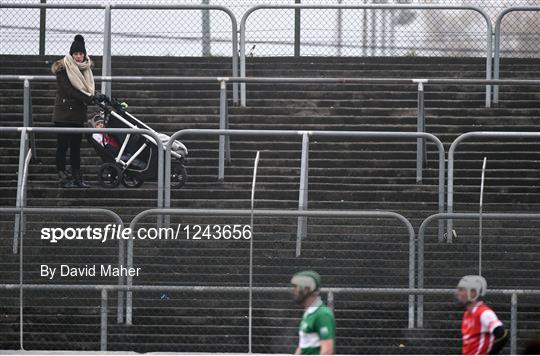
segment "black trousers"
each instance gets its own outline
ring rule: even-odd
[[[80,152],[82,138],[82,134],[78,133],[59,133],[57,136],[56,165],[57,171],[61,171],[65,170],[66,164],[66,159],[68,148],[69,150],[70,162],[71,168],[73,172],[80,172],[81,157]],[[83,127],[81,126],[75,126],[67,124],[55,123],[55,127]]]

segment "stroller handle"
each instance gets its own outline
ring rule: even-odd
[[[112,108],[116,110],[117,111],[122,111],[125,109],[122,107],[122,103],[121,103],[115,98],[112,99],[104,95],[102,95],[98,98],[101,100],[95,99],[95,104],[99,107],[104,110],[109,110]]]

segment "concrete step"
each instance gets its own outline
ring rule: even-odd
[[[291,274],[299,269],[314,268],[321,272],[326,286],[404,287],[408,285],[408,236],[399,222],[386,219],[309,219],[308,235],[302,242],[302,256],[295,257],[297,218],[255,218],[254,261],[254,284],[264,286],[287,286]],[[416,231],[422,220],[437,211],[437,155],[430,143],[424,185],[415,184],[415,140],[311,139],[309,209],[383,209],[399,212],[411,220]],[[416,85],[372,84],[249,83],[248,108],[230,107],[230,128],[245,129],[416,131]],[[114,324],[116,292],[110,295],[109,350],[247,352],[247,294],[198,293],[163,293],[135,293],[135,324],[129,327]],[[173,207],[249,208],[254,151],[262,150],[256,194],[256,208],[297,209],[301,142],[298,138],[231,138],[233,165],[226,167],[226,183],[217,183],[217,138],[192,136],[181,139],[191,151],[188,163],[189,182],[184,189],[172,192]],[[459,312],[451,297],[426,298],[425,330],[407,330],[407,296],[337,295],[338,352],[380,354],[459,353]],[[540,207],[536,145],[533,141],[513,140],[476,140],[461,144],[456,154],[455,210],[477,212],[481,161],[487,155],[488,161],[484,212],[504,211],[537,212]],[[485,85],[434,85],[426,84],[427,131],[436,134],[447,147],[459,134],[475,130],[537,130],[540,92],[537,86],[501,86],[501,104],[491,109],[484,108]],[[173,242],[136,241],[134,261],[145,268],[137,283],[188,285],[248,285],[248,241],[181,240]],[[261,58],[248,58],[247,75],[263,76],[442,77],[485,77],[485,61],[480,58]],[[87,293],[25,292],[25,349],[97,349],[99,345],[99,293]],[[169,133],[185,128],[218,128],[218,83],[206,83],[113,83],[114,94],[129,103],[131,112],[160,132]],[[156,207],[156,182],[147,182],[139,190],[120,189],[58,190],[54,170],[55,136],[40,133],[36,142],[41,162],[30,165],[28,201],[29,206],[95,206],[116,210],[127,223],[142,209]],[[536,236],[538,222],[491,221],[484,223],[483,268],[491,288],[540,288],[537,274],[540,244]],[[118,241],[51,244],[38,239],[41,227],[108,223],[105,217],[57,216],[28,216],[28,230],[25,239],[25,281],[44,283],[37,271],[41,263],[117,263]],[[478,269],[478,221],[454,221],[458,236],[452,244],[437,243],[435,223],[428,230],[425,247],[425,286],[453,288],[461,275],[473,273]],[[297,328],[301,312],[288,295],[254,295],[254,352],[291,352],[297,342]],[[231,58],[113,57],[113,75],[231,75]],[[0,136],[0,206],[15,204],[19,140],[17,134]],[[0,278],[18,283],[19,257],[12,254],[13,214],[0,216]],[[2,124],[16,126],[22,122],[22,82],[0,82]],[[18,293],[0,293],[4,332],[0,340],[1,348],[17,348]],[[47,74],[54,57],[0,56],[1,73]],[[50,126],[55,83],[32,83],[33,117],[38,126]],[[540,329],[538,302],[519,297],[519,348]],[[501,75],[505,78],[537,77],[540,60],[504,60]],[[229,224],[231,217],[171,217],[173,224]],[[83,169],[92,183],[100,161],[90,147],[83,146]],[[507,323],[509,318],[509,298],[496,298],[492,301],[500,317]],[[249,217],[234,217],[234,223],[249,223]],[[153,218],[139,225],[147,227],[155,226]],[[95,75],[99,73],[101,59],[97,56]],[[90,277],[84,283],[96,283]]]

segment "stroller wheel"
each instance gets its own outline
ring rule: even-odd
[[[139,173],[134,171],[130,171],[126,170],[127,171],[124,171],[121,178],[121,182],[125,187],[130,188],[135,188],[140,187],[143,183],[144,181]]]
[[[120,169],[113,163],[106,163],[101,165],[99,169],[98,176],[98,180],[101,185],[108,188],[113,188],[117,187],[120,183],[122,177],[122,173]]]
[[[180,163],[176,162],[172,162],[171,165],[171,187],[174,188],[180,188],[184,186],[187,181],[187,171],[185,167]]]

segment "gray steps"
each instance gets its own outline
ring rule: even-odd
[[[398,221],[370,219],[311,219],[301,258],[295,258],[296,218],[256,218],[255,284],[285,287],[293,270],[314,267],[322,273],[326,286],[407,286],[408,239]],[[367,139],[312,139],[310,146],[310,209],[389,209],[409,217],[416,230],[423,219],[437,211],[437,154],[428,143],[429,160],[422,186],[415,183],[415,140],[382,141]],[[416,131],[416,84],[318,84],[248,83],[248,108],[230,107],[230,128],[244,129]],[[161,300],[162,293],[135,293],[135,326],[127,327],[113,323],[116,292],[110,296],[109,350],[228,352],[247,352],[247,294],[209,294],[167,293],[170,299]],[[254,151],[263,149],[256,195],[256,208],[297,209],[301,141],[297,138],[244,137],[231,139],[233,163],[226,167],[225,184],[217,184],[217,138],[190,136],[182,139],[192,152],[188,161],[189,182],[184,189],[172,192],[173,207],[248,208]],[[407,297],[336,295],[336,316],[338,320],[338,353],[459,353],[459,311],[452,307],[452,298],[426,298],[426,329],[407,331]],[[458,148],[455,176],[455,211],[477,211],[481,158],[489,156],[484,211],[538,212],[540,205],[538,185],[538,147],[533,141],[509,140],[495,144],[491,141],[468,141]],[[426,128],[442,140],[446,148],[461,133],[476,130],[537,131],[540,92],[536,86],[502,86],[500,106],[484,109],[484,85],[427,85],[426,90]],[[153,284],[247,285],[247,241],[181,241],[171,245],[166,242],[136,241],[135,261],[145,266],[138,283]],[[455,77],[483,78],[486,70],[483,59],[427,58],[253,58],[247,59],[248,76],[276,76]],[[219,87],[213,83],[113,83],[113,93],[129,103],[131,112],[156,129],[169,134],[183,128],[218,128]],[[70,294],[71,300],[52,292],[49,299],[37,292],[27,292],[26,349],[97,349],[99,345],[99,295]],[[53,134],[41,134],[36,141],[42,164],[31,164],[28,196],[30,206],[94,206],[114,209],[127,223],[138,211],[156,206],[156,182],[147,182],[138,190],[120,189],[58,190],[53,165],[55,142]],[[484,269],[491,287],[540,288],[537,274],[540,245],[537,222],[484,222]],[[453,245],[436,243],[436,223],[429,228],[425,246],[425,286],[447,288],[454,286],[459,276],[477,271],[477,221],[455,221],[458,237]],[[93,262],[116,263],[118,242],[51,245],[39,239],[39,228],[53,224],[64,226],[75,218],[28,216],[28,234],[25,243],[25,280],[43,282],[35,272],[40,263]],[[287,295],[272,296],[255,294],[254,352],[293,352],[300,312]],[[113,63],[113,75],[231,75],[230,59],[115,57]],[[16,134],[0,137],[2,153],[0,175],[0,205],[14,205],[19,142]],[[22,82],[0,82],[2,125],[17,126],[22,122]],[[18,257],[11,254],[13,216],[0,216],[1,279],[18,281]],[[54,58],[0,56],[1,73],[46,74]],[[50,126],[55,83],[32,83],[35,126]],[[0,294],[6,332],[0,339],[0,348],[17,348],[17,292]],[[519,348],[538,331],[538,303],[519,298]],[[504,60],[501,74],[502,78],[538,77],[539,60]],[[86,145],[83,151],[83,168],[92,183],[100,161]],[[225,217],[172,218],[173,223],[231,223]],[[509,316],[508,298],[494,298],[495,308],[507,323]],[[81,224],[105,222],[105,217],[77,218]],[[98,75],[100,58],[95,58]],[[248,216],[234,221],[248,222]]]

